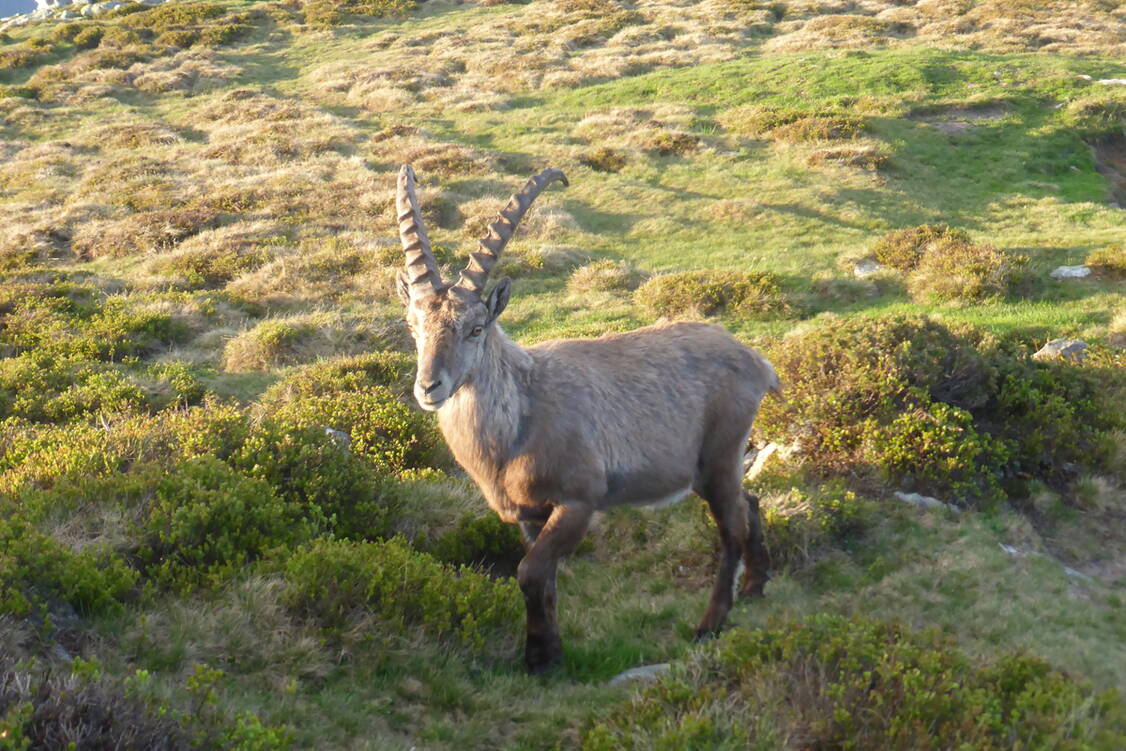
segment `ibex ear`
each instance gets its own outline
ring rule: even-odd
[[[506,277],[500,280],[494,287],[488,296],[486,303],[487,308],[489,312],[489,325],[503,312],[509,302],[511,287],[511,280]]]
[[[409,283],[405,270],[398,270],[396,287],[398,295],[405,306],[409,306],[410,302]]]

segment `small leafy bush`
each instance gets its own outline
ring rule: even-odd
[[[0,70],[8,70],[29,67],[41,64],[48,56],[45,52],[27,46],[23,47],[14,47],[6,49],[0,49]]]
[[[338,535],[359,539],[375,539],[389,534],[394,515],[394,505],[382,497],[378,480],[373,470],[351,454],[348,448],[327,434],[324,427],[265,420],[248,435],[240,448],[230,458],[231,464],[246,475],[266,482],[285,500],[298,506],[321,527],[332,528]]]
[[[950,227],[944,224],[933,225],[925,224],[914,227],[892,231],[877,241],[872,250],[877,262],[903,272],[909,272],[915,269],[928,247],[941,241],[953,241],[961,243],[970,243],[970,236],[964,230]]]
[[[763,497],[760,503],[764,524],[764,537],[774,566],[779,567],[804,565],[817,557],[819,552],[831,546],[849,543],[868,528],[876,511],[875,504],[838,483],[828,483],[816,488],[791,488],[783,494]]]
[[[105,31],[99,26],[85,24],[83,28],[75,34],[71,41],[77,49],[82,50],[95,49],[99,44]]]
[[[117,609],[136,581],[136,573],[121,560],[103,549],[92,547],[77,552],[39,531],[16,512],[6,510],[0,513],[0,613],[27,614],[36,608],[44,608],[56,599],[64,601],[80,613],[96,613]]]
[[[627,159],[622,153],[607,147],[599,147],[578,157],[581,164],[597,171],[615,173],[621,171],[627,164]]]
[[[768,272],[746,272],[719,270],[696,271],[666,274],[654,277],[637,289],[634,295],[634,302],[654,315],[671,317],[688,314],[710,316],[723,314],[731,316],[759,315],[788,311],[790,306],[774,275]]]
[[[876,319],[831,319],[820,327],[783,340],[767,352],[780,375],[788,404],[767,399],[755,425],[781,442],[799,442],[803,456],[824,473],[848,475],[872,469],[907,488],[958,500],[1001,499],[1004,489],[1020,492],[1020,478],[1035,477],[1056,486],[1067,482],[1069,462],[1100,469],[1110,460],[1109,436],[1123,424],[1124,417],[1107,385],[1122,375],[1072,363],[1041,363],[1030,360],[1027,350],[967,325],[947,325],[922,317],[894,316]]]
[[[1032,282],[1027,270],[1028,257],[1011,255],[988,245],[946,240],[930,245],[907,280],[908,291],[915,300],[923,302],[980,302],[991,298],[1006,297],[1027,290]]]
[[[419,637],[448,639],[474,650],[509,651],[522,621],[522,598],[514,580],[495,580],[465,567],[456,568],[442,564],[430,556],[413,550],[401,537],[375,543],[315,540],[294,554],[284,566],[289,583],[288,604],[300,614],[315,620],[331,633],[345,628],[354,616],[371,616],[392,635],[408,640]]]
[[[214,584],[227,578],[251,562],[276,549],[299,544],[325,523],[322,519],[313,519],[300,504],[278,496],[266,481],[243,475],[218,459],[206,456],[183,463],[159,483],[143,523],[145,543],[138,553],[147,576],[166,586],[187,589],[203,584]]]
[[[349,448],[352,454],[369,462],[377,471],[394,473],[413,468],[430,468],[444,462],[443,443],[432,416],[411,409],[385,387],[373,386],[340,395],[311,396],[282,407],[272,416],[278,423],[291,426],[329,428],[346,433],[350,441]]]
[[[1115,692],[1098,693],[1089,685],[1072,680],[1038,659],[1020,654],[1003,654],[987,665],[975,665],[936,630],[913,634],[899,626],[858,618],[822,615],[770,630],[737,630],[612,710],[583,736],[583,751],[668,748],[705,748],[723,751],[752,748],[848,748],[871,751],[946,748],[1000,749],[1117,748],[1126,743],[1126,708]]]
[[[1114,278],[1126,278],[1126,243],[1117,243],[1094,250],[1087,257],[1085,263],[1098,273]]]
[[[415,0],[310,0],[302,5],[306,24],[313,28],[330,28],[341,25],[345,20],[347,15],[377,17],[400,16],[416,7]]]

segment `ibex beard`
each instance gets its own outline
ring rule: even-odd
[[[707,501],[721,538],[720,564],[709,605],[696,630],[698,638],[719,632],[736,595],[761,595],[770,573],[757,499],[742,489],[743,455],[759,405],[767,393],[781,390],[771,363],[720,327],[696,322],[658,325],[596,339],[552,341],[524,349],[510,340],[496,322],[509,301],[511,282],[503,278],[486,294],[488,275],[530,204],[553,181],[567,182],[561,171],[551,168],[532,178],[503,208],[454,284],[443,283],[422,223],[412,167],[404,164],[399,173],[397,208],[406,264],[397,281],[417,350],[418,368],[413,392],[422,409],[437,412],[438,424],[455,457],[503,521],[520,525],[527,549],[516,573],[527,609],[526,664],[537,673],[562,661],[562,646],[556,616],[556,571],[559,560],[578,546],[595,512],[618,505],[650,505],[695,492]]]

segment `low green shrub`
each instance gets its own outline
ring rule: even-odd
[[[77,49],[82,50],[94,49],[99,46],[104,30],[102,27],[88,24],[83,24],[84,28],[77,32],[71,40]]]
[[[635,291],[634,302],[653,315],[671,317],[689,314],[708,316],[718,315],[741,316],[760,315],[788,311],[790,306],[774,275],[769,272],[745,272],[721,270],[700,270],[655,276]]]
[[[155,32],[177,27],[194,26],[199,25],[208,20],[218,18],[226,14],[226,9],[222,5],[204,2],[202,3],[172,3],[130,14],[120,22],[130,28],[145,28]]]
[[[25,615],[35,610],[49,607],[54,599],[64,601],[80,613],[97,613],[116,609],[136,584],[136,573],[119,558],[96,546],[87,547],[76,553],[60,542],[42,533],[12,509],[5,509],[0,512],[0,613]]]
[[[1030,289],[1032,279],[1027,270],[1028,257],[1012,255],[988,245],[946,240],[929,245],[907,280],[908,291],[915,300],[922,302],[959,303],[976,302],[1019,294]]]
[[[192,288],[213,288],[222,287],[232,280],[247,272],[257,268],[270,260],[271,254],[267,248],[237,248],[217,246],[206,246],[188,249],[182,249],[166,256],[154,263],[153,270],[165,274],[175,274],[183,277]]]
[[[974,664],[937,630],[913,634],[899,626],[824,614],[769,630],[736,630],[610,711],[583,735],[583,751],[702,748],[718,751],[753,748],[846,748],[875,751],[947,748],[1000,749],[1118,748],[1126,742],[1126,708],[1116,692],[1097,693],[1089,684],[1076,682],[1038,659],[1020,654],[1003,654],[984,666]]]
[[[872,252],[879,263],[903,272],[909,272],[915,269],[926,250],[933,243],[948,240],[963,243],[970,243],[970,237],[964,230],[950,227],[944,224],[925,224],[914,227],[890,232],[878,240],[872,248]]]
[[[421,637],[451,640],[471,649],[504,653],[511,650],[522,623],[522,597],[514,580],[495,580],[467,568],[456,568],[442,564],[430,556],[413,550],[403,539],[398,538],[374,543],[315,540],[292,555],[285,565],[289,606],[300,614],[314,619],[331,633],[345,628],[354,616],[371,616],[392,635],[408,640]]]
[[[330,28],[343,24],[348,15],[374,17],[401,16],[416,7],[415,0],[308,0],[302,7],[306,24],[313,28]]]
[[[406,402],[411,399],[416,362],[412,355],[393,351],[381,351],[356,356],[331,359],[299,367],[268,388],[258,400],[259,405],[268,412],[275,411],[283,405],[316,396],[341,395],[375,386],[384,386]]]
[[[625,156],[616,150],[606,147],[599,147],[591,151],[581,154],[578,159],[581,164],[597,171],[615,173],[620,171],[628,164]]]
[[[142,410],[149,405],[149,398],[136,382],[115,366],[90,361],[78,356],[59,356],[49,351],[39,350],[0,360],[0,417],[18,417],[45,422],[64,422],[82,416]]]
[[[39,65],[45,61],[48,56],[46,52],[27,46],[0,49],[0,71],[23,68]]]
[[[790,488],[786,493],[765,495],[759,500],[764,524],[764,536],[773,567],[792,567],[804,565],[817,557],[820,552],[831,547],[851,543],[869,527],[877,510],[876,504],[848,489],[838,482],[824,484],[818,487]]]
[[[160,33],[155,40],[155,44],[159,46],[174,47],[185,49],[197,43],[200,39],[200,32],[194,29],[169,29]]]
[[[348,448],[326,433],[324,426],[294,424],[267,419],[250,432],[241,446],[230,458],[230,464],[248,476],[267,482],[282,498],[305,509],[305,513],[341,536],[358,539],[375,539],[389,534],[394,517],[394,504],[382,496],[378,477],[370,467],[351,454]]]
[[[333,429],[347,435],[351,454],[369,463],[372,468],[381,473],[396,473],[407,469],[439,466],[447,462],[443,443],[432,416],[410,408],[390,390],[380,386],[372,386],[344,393],[311,396],[280,406],[271,416],[279,425],[295,428]]]
[[[276,494],[270,484],[257,478],[245,476],[218,459],[204,456],[181,464],[157,485],[151,505],[145,511],[142,532],[144,541],[137,554],[147,576],[161,585],[188,590],[200,585],[213,585],[239,571],[249,563],[273,551],[299,544],[327,525],[317,512]]]
[[[1088,255],[1085,261],[1086,265],[1090,267],[1097,273],[1114,278],[1126,278],[1126,243],[1118,243],[1105,246],[1092,251]]]
[[[834,318],[818,327],[775,344],[766,353],[781,376],[787,403],[766,399],[756,423],[758,429],[784,443],[799,442],[803,456],[822,472],[848,475],[874,468],[885,478],[911,489],[958,500],[1001,499],[1003,487],[1019,493],[1021,478],[1034,477],[1058,486],[1069,479],[1068,465],[1080,464],[1098,470],[1110,461],[1109,435],[1124,424],[1123,409],[1113,403],[1113,369],[1098,369],[1073,363],[1041,363],[1030,360],[1027,350],[967,325],[945,325],[932,319],[904,316],[877,318]]]

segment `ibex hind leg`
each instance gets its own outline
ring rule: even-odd
[[[738,573],[743,564],[742,560],[749,531],[747,516],[747,505],[744,501],[738,473],[727,472],[696,489],[708,503],[719,533],[721,546],[719,565],[710,603],[696,630],[696,638],[700,639],[719,633],[733,603]]]
[[[770,577],[770,559],[763,532],[763,521],[758,497],[743,491],[747,509],[748,533],[744,547],[743,555],[744,571],[742,584],[739,594],[743,597],[760,597],[764,595],[764,588]]]

